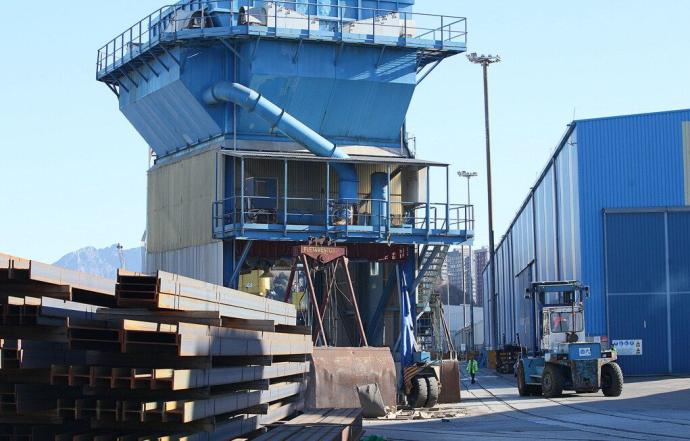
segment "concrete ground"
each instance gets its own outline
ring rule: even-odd
[[[481,441],[518,439],[573,440],[690,440],[690,378],[671,377],[626,379],[623,394],[617,398],[608,398],[600,394],[567,394],[560,398],[551,400],[540,397],[519,397],[513,376],[500,375],[484,369],[478,376],[478,384],[472,385],[463,377],[462,403],[453,406],[461,409],[465,416],[454,418],[404,421],[392,420],[365,420],[365,435],[379,435],[390,441],[410,441],[414,440],[437,441],[472,439]]]

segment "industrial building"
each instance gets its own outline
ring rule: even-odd
[[[476,306],[484,306],[484,278],[481,276],[488,261],[488,248],[483,247],[473,252],[474,265],[473,276],[473,291],[474,301]]]
[[[403,367],[411,362],[416,349],[442,356],[449,333],[441,318],[439,295],[433,291],[449,246],[471,243],[473,236],[473,208],[468,205],[450,203],[450,165],[419,159],[407,131],[406,116],[415,89],[445,58],[466,52],[466,22],[464,18],[417,13],[412,0],[380,1],[339,0],[330,2],[229,0],[209,1],[184,0],[156,11],[103,46],[98,53],[97,78],[117,94],[120,110],[149,145],[156,160],[148,172],[146,272],[162,270],[294,303],[300,310],[300,323],[313,326],[315,342],[324,346],[389,346]],[[446,183],[441,201],[430,200],[431,174],[443,176]]]
[[[497,247],[495,254],[496,288],[483,293],[488,316],[485,320],[486,344],[490,348],[519,343],[531,350],[536,349],[535,331],[530,325],[531,303],[525,297],[525,290],[532,281],[578,280],[590,287],[590,296],[585,302],[586,328],[589,336],[605,336],[618,347],[619,360],[625,375],[680,373],[690,373],[690,355],[687,342],[690,331],[687,318],[690,314],[690,110],[674,111],[573,121]],[[484,284],[489,287],[491,270],[488,266],[483,273]]]
[[[447,276],[447,280],[452,289],[458,289],[460,291],[460,296],[462,296],[462,292],[466,291],[469,292],[465,286],[464,249],[456,250],[452,250],[448,253],[444,267],[444,276]],[[471,274],[468,271],[467,274]]]
[[[452,249],[448,252],[442,268],[442,274],[437,289],[442,300],[445,319],[455,348],[463,352],[463,348],[467,349],[472,346],[471,329],[477,330],[477,326],[471,327],[472,322],[481,321],[483,316],[482,308],[474,306],[472,302],[472,289],[474,274],[470,267],[471,261],[468,247]],[[478,330],[479,339],[474,339],[474,346],[479,348],[483,347],[483,327]]]

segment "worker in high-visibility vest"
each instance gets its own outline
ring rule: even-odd
[[[471,383],[475,385],[475,378],[476,374],[478,371],[478,364],[474,357],[474,355],[470,355],[470,359],[468,360],[467,367],[467,371],[468,373],[471,377]]]

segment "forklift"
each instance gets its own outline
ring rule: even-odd
[[[549,398],[561,396],[564,390],[570,390],[580,393],[594,393],[601,390],[606,397],[616,397],[621,395],[623,387],[623,373],[616,361],[617,355],[614,349],[603,350],[600,340],[586,338],[583,299],[589,297],[589,288],[576,281],[556,281],[552,282],[534,282],[527,288],[525,298],[532,300],[534,332],[534,347],[539,349],[531,356],[523,352],[515,365],[519,396],[540,395]]]

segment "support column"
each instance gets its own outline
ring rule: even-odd
[[[291,266],[291,270],[288,281],[286,287],[286,289],[284,297],[284,302],[289,302],[290,300],[292,288],[294,282],[294,278],[296,270],[297,264],[297,259],[293,257]]]
[[[325,207],[325,220],[326,232],[328,232],[328,228],[331,223],[330,218],[331,214],[330,201],[330,162],[326,162],[326,195],[325,202],[326,206]]]
[[[387,216],[386,217],[386,235],[390,235],[392,213],[391,208],[391,167],[389,163],[386,170],[387,176],[387,186],[386,201],[387,205],[386,212]]]
[[[345,271],[348,284],[348,289],[349,293],[355,313],[356,318],[360,333],[363,346],[368,346],[368,342],[361,319],[361,317],[358,305],[351,278],[348,266],[348,261],[347,257],[341,257],[342,264]]]
[[[667,330],[668,373],[673,374],[673,356],[672,333],[671,296],[670,275],[669,237],[668,220],[668,209],[664,213],[664,224],[665,246],[665,261],[666,289]]]
[[[287,236],[287,229],[288,221],[287,223],[288,215],[288,208],[289,204],[288,197],[288,163],[286,159],[284,161],[284,174],[283,207],[283,221],[284,235]]]
[[[430,167],[427,166],[426,181],[426,202],[425,217],[427,237],[428,238],[430,234]]]
[[[241,159],[241,165],[240,180],[241,178],[240,187],[240,225],[241,233],[244,234],[244,227],[245,215],[244,217],[245,209],[245,161],[243,156]]]
[[[449,188],[450,184],[449,171],[449,166],[446,166],[446,204],[445,208],[446,228],[446,233],[448,233],[450,229],[450,192]]]
[[[303,266],[303,270],[305,274],[305,276],[314,314],[317,320],[318,331],[321,338],[324,346],[328,346],[323,324],[322,318],[319,309],[316,294],[311,276],[307,258],[304,254],[301,258]],[[314,338],[315,344],[318,339],[318,337]]]
[[[247,240],[243,249],[242,253],[240,257],[235,264],[234,270],[231,277],[230,282],[231,287],[237,289],[238,287],[238,281],[241,268],[249,254],[253,241],[251,240]]]
[[[325,272],[325,282],[326,288],[321,297],[320,313],[325,321],[326,314],[329,304],[331,291],[334,285],[337,281],[336,280],[338,261],[336,261],[330,266],[332,269],[332,277],[329,281],[329,275]]]

